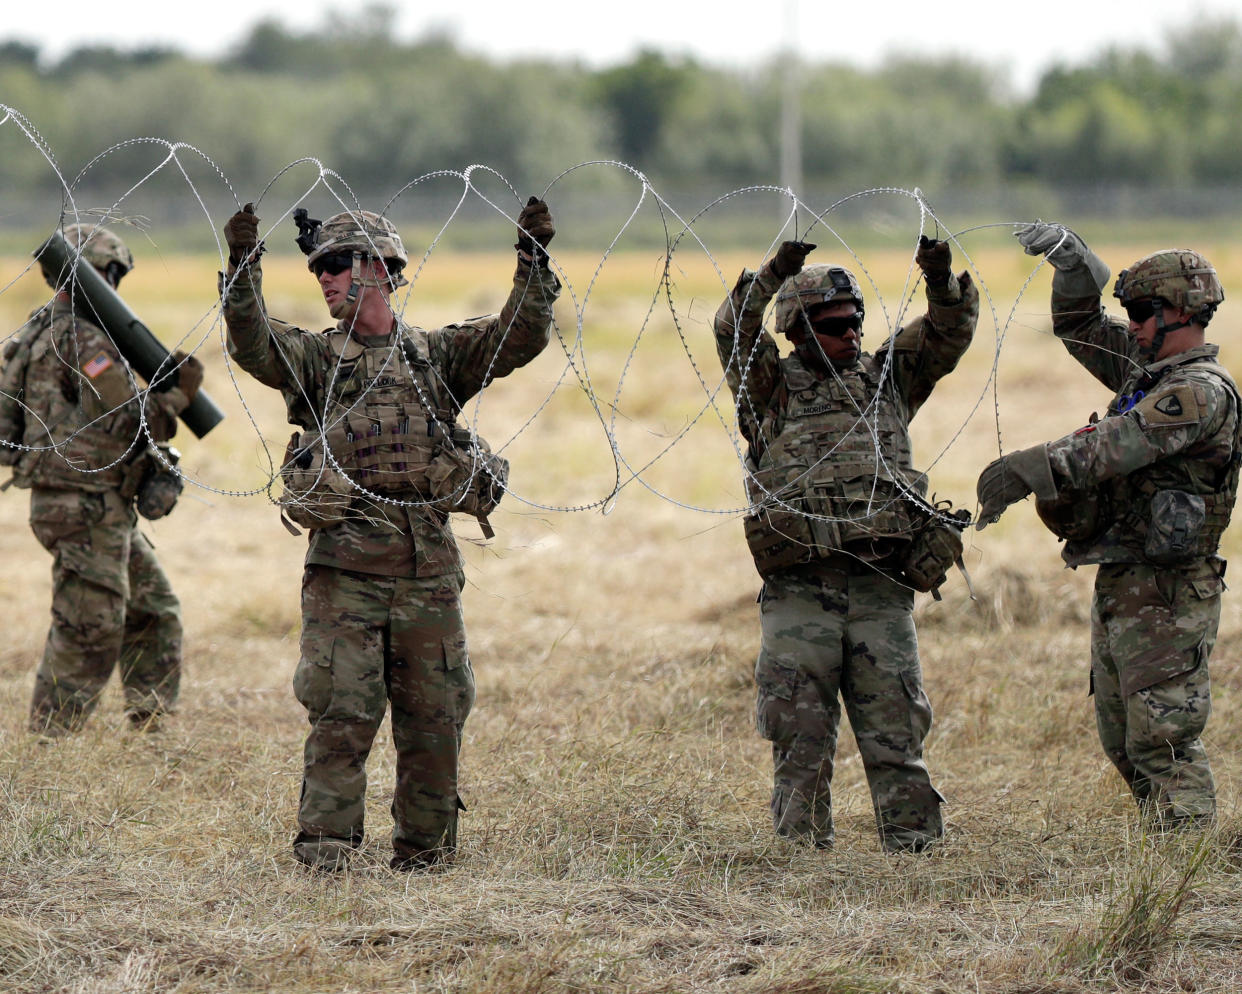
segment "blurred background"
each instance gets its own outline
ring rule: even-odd
[[[877,4],[845,14],[798,2],[713,5],[712,13],[640,0],[615,11],[585,12],[568,3],[368,4],[343,13],[325,5],[270,1],[180,9],[137,2],[123,9],[20,5],[0,29],[0,101],[26,118],[1,124],[0,250],[23,250],[54,221],[67,185],[78,207],[131,209],[176,229],[183,250],[215,247],[203,207],[216,219],[264,193],[284,211],[319,179],[318,163],[338,174],[332,186],[342,200],[390,210],[398,223],[435,229],[462,197],[459,178],[427,175],[485,165],[474,177],[512,216],[518,199],[543,190],[577,221],[561,230],[562,247],[605,246],[632,209],[642,182],[627,168],[594,166],[557,178],[578,163],[616,159],[643,173],[672,209],[688,217],[730,191],[754,185],[792,187],[815,213],[858,190],[919,185],[935,208],[960,223],[1053,217],[1081,227],[1100,220],[1141,234],[1166,217],[1228,231],[1242,213],[1236,122],[1242,99],[1242,26],[1233,0],[1174,6],[1141,0],[1118,10],[1055,0],[1030,9],[969,2],[932,10],[915,3]],[[738,243],[780,214],[778,199],[749,198],[713,236]],[[496,212],[472,201],[447,234],[453,248],[498,247],[481,219]],[[636,218],[630,237],[663,244],[665,219],[655,210]],[[146,178],[169,154],[146,136],[189,144],[179,167]],[[140,204],[125,199],[140,184]]]

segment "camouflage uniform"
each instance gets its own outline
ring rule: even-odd
[[[31,730],[54,735],[78,729],[95,707],[112,670],[119,664],[127,712],[135,725],[143,726],[175,704],[180,684],[182,627],[178,602],[148,540],[138,529],[133,500],[137,465],[148,449],[140,420],[154,442],[173,437],[177,416],[191,401],[179,387],[139,395],[130,369],[106,333],[77,312],[68,293],[61,291],[46,308],[38,310],[10,343],[0,402],[0,424],[21,426],[21,448],[5,449],[5,461],[14,465],[14,484],[32,490],[30,520],[34,535],[53,556],[52,621],[33,693],[30,720]]]
[[[1062,556],[1071,567],[1099,563],[1092,608],[1091,677],[1099,735],[1105,752],[1123,776],[1141,807],[1167,824],[1211,819],[1215,809],[1213,778],[1200,738],[1210,711],[1208,660],[1216,638],[1225,563],[1214,554],[1236,498],[1240,424],[1237,387],[1217,361],[1218,347],[1206,344],[1155,362],[1144,356],[1127,330],[1129,322],[1108,316],[1098,294],[1083,293],[1083,283],[1054,274],[1052,301],[1054,331],[1073,357],[1115,393],[1105,418],[1046,446],[1056,486],[1073,500],[1093,491],[1105,512],[1096,535],[1067,541]],[[1206,502],[1206,526],[1184,556],[1163,556],[1156,552],[1162,520],[1159,501],[1170,492],[1196,495]]]
[[[294,679],[295,692],[310,718],[295,853],[307,864],[338,869],[363,839],[365,763],[389,701],[397,760],[397,781],[392,808],[394,867],[424,866],[451,855],[457,841],[458,745],[475,694],[459,597],[463,582],[462,564],[443,505],[433,505],[421,486],[409,483],[395,490],[355,470],[352,479],[388,498],[409,503],[384,503],[354,490],[342,520],[312,529],[303,582],[301,656]],[[268,317],[263,301],[261,272],[257,259],[220,282],[231,354],[245,371],[284,394],[291,423],[310,430],[337,425],[379,424],[397,410],[400,418],[436,430],[485,385],[533,360],[549,342],[550,319],[560,283],[548,269],[520,260],[509,299],[501,312],[428,332],[399,322],[389,336],[358,336],[345,320],[323,333],[313,333]]]
[[[914,592],[900,580],[900,564],[915,527],[908,495],[925,495],[927,479],[913,469],[908,425],[940,378],[952,370],[971,340],[978,315],[978,295],[966,274],[928,289],[929,311],[848,368],[826,369],[795,354],[780,357],[775,339],[760,327],[764,308],[783,283],[770,264],[757,272],[745,270],[713,322],[718,353],[737,404],[739,425],[749,447],[747,486],[757,510],[746,522],[748,540],[765,583],[760,596],[762,644],[756,667],[758,732],[773,743],[774,777],[771,812],[777,833],[826,847],[834,841],[830,788],[842,698],[863,758],[882,844],[888,850],[919,850],[942,835],[941,795],[933,788],[921,753],[932,712],[923,688],[912,614]],[[782,294],[798,294],[805,278],[821,278],[824,266],[791,278]],[[777,332],[789,332],[778,303]],[[861,306],[861,297],[850,275],[851,294]]]

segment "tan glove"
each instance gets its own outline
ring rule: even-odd
[[[518,238],[515,248],[520,252],[524,252],[541,266],[546,266],[548,258],[546,248],[556,233],[553,218],[546,203],[535,196],[531,196],[517,218]]]
[[[779,278],[786,279],[801,272],[807,255],[816,248],[815,244],[792,240],[781,243],[770,263],[771,272]]]
[[[204,375],[204,368],[201,362],[195,357],[178,350],[172,354],[171,359],[177,370],[177,386],[186,396],[188,400],[192,403],[203,381]]]
[[[977,483],[977,496],[981,507],[976,527],[980,530],[998,520],[1007,507],[1033,493],[1039,499],[1054,500],[1058,491],[1044,443],[1030,448],[1015,451],[992,462],[981,473]]]
[[[1051,266],[1061,275],[1060,283],[1066,285],[1068,292],[1089,296],[1103,291],[1110,277],[1110,270],[1106,263],[1088,248],[1080,236],[1062,225],[1038,221],[1015,232],[1015,236],[1028,255],[1044,255]]]
[[[952,254],[948,241],[929,238],[925,235],[920,235],[918,248],[916,252],[915,261],[922,271],[927,285],[941,288],[947,284],[951,273]]]
[[[255,213],[253,203],[246,203],[242,210],[235,213],[225,225],[223,231],[229,250],[229,261],[232,266],[237,267],[248,261],[259,246],[258,231],[259,219]]]

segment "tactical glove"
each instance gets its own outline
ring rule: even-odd
[[[981,473],[977,483],[977,495],[980,505],[979,519],[975,527],[980,530],[989,524],[996,522],[1007,507],[1033,493],[1038,499],[1053,500],[1057,495],[1057,488],[1047,453],[1046,445],[1042,444],[1029,448],[1015,451],[992,462]]]
[[[780,246],[769,264],[774,275],[782,279],[786,279],[801,272],[807,255],[816,248],[815,244],[798,241],[785,241]]]
[[[242,210],[235,213],[226,224],[223,230],[226,242],[229,248],[229,263],[235,267],[242,265],[243,261],[248,260],[259,246],[258,233],[259,218],[255,215],[253,204],[247,202]]]
[[[916,252],[915,261],[923,272],[927,285],[935,287],[944,287],[948,282],[951,271],[952,254],[948,241],[929,238],[925,235],[920,235],[918,248]]]
[[[1054,276],[1054,284],[1059,283],[1059,289],[1068,295],[1088,296],[1101,293],[1107,284],[1110,276],[1109,267],[1087,247],[1080,237],[1064,226],[1036,221],[1014,233],[1028,255],[1045,255],[1049,263],[1061,275],[1059,279]]]
[[[546,203],[535,196],[531,196],[517,218],[518,232],[518,240],[515,247],[519,252],[527,253],[539,266],[546,266],[548,261],[546,247],[555,235],[555,229],[552,216]]]
[[[172,354],[171,359],[177,371],[177,386],[186,396],[188,400],[192,403],[203,381],[204,375],[204,368],[201,362],[195,357],[178,350]]]

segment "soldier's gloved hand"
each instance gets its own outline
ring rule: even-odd
[[[515,248],[519,251],[528,254],[539,266],[546,266],[548,262],[546,248],[556,233],[553,218],[546,203],[535,196],[531,196],[517,218],[518,238]]]
[[[244,260],[248,260],[259,246],[258,231],[259,219],[255,213],[253,203],[246,203],[242,210],[235,213],[225,225],[223,231],[229,250],[229,262],[235,267],[240,266]]]
[[[919,236],[919,244],[916,252],[915,261],[922,271],[926,282],[929,286],[942,287],[947,284],[951,273],[952,253],[948,241],[932,239],[925,234]]]
[[[977,493],[980,509],[976,528],[981,530],[989,524],[996,522],[1007,507],[1033,493],[1038,498],[1051,500],[1057,496],[1057,488],[1047,453],[1046,445],[1041,444],[1030,448],[1015,451],[992,462],[981,473],[977,483]]]
[[[770,262],[770,267],[774,275],[782,279],[786,279],[801,272],[807,255],[817,247],[815,244],[799,241],[785,241],[780,246]]]
[[[177,386],[185,395],[192,403],[204,379],[204,368],[201,362],[194,356],[179,350],[172,354],[171,359],[177,371]]]
[[[1101,292],[1108,283],[1110,273],[1109,266],[1085,245],[1081,237],[1062,225],[1038,221],[1015,232],[1015,236],[1028,255],[1045,255],[1050,265],[1061,273],[1079,276],[1088,275],[1096,292]],[[1072,289],[1087,292],[1087,284],[1084,280]]]

